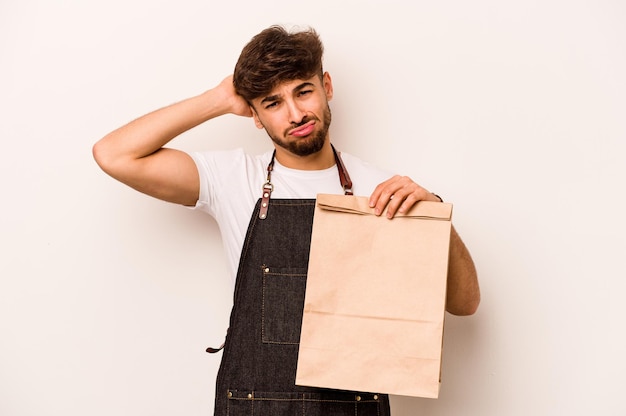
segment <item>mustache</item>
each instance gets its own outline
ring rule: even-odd
[[[311,121],[312,120],[317,120],[317,117],[311,117],[307,115],[308,116],[304,116],[304,118],[298,123],[291,123],[291,128],[296,128],[301,126]]]

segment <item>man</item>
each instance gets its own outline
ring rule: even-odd
[[[415,183],[408,177],[392,176],[334,148],[329,137],[331,114],[328,102],[334,97],[331,76],[322,69],[323,46],[314,30],[291,33],[275,25],[259,33],[243,49],[233,74],[206,92],[146,115],[107,135],[94,146],[94,158],[106,173],[139,191],[163,200],[201,209],[213,216],[219,224],[232,273],[236,277],[235,300],[217,382],[215,415],[261,414],[266,415],[389,415],[387,395],[336,391],[296,386],[294,380],[314,203],[317,193],[350,193],[369,197],[370,205],[379,216],[385,211],[390,219],[397,212],[404,212],[420,200],[441,201],[438,197]],[[204,122],[225,114],[252,117],[257,127],[265,129],[273,142],[274,150],[259,156],[247,155],[241,150],[189,154],[164,146],[176,136]],[[480,298],[474,263],[454,228],[451,237],[447,301],[446,310],[457,315],[474,314]],[[347,177],[355,183],[351,190]]]

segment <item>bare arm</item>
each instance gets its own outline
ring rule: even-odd
[[[455,315],[471,315],[476,312],[480,302],[480,291],[475,266],[470,254],[454,227],[452,227],[448,269],[447,289],[446,310]],[[377,215],[381,214],[386,206],[388,218],[392,218],[396,212],[406,212],[416,203],[421,200],[440,201],[437,197],[420,186],[407,177],[395,176],[380,184],[370,196],[370,206],[374,208]]]
[[[195,164],[189,155],[181,151],[163,147],[171,140],[186,131],[210,119],[229,113],[251,117],[251,112],[247,103],[235,93],[232,84],[232,77],[227,77],[216,87],[201,94],[147,114],[110,133],[96,143],[93,148],[93,154],[97,163],[107,174],[141,192],[166,201],[186,205],[195,205],[199,192],[199,178]]]

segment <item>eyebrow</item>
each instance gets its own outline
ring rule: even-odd
[[[272,102],[279,100],[282,96],[279,94],[274,94],[276,95],[271,95],[266,97],[262,99],[261,104]],[[310,82],[302,82],[304,83],[300,84],[293,89],[293,92],[298,92],[308,87],[314,86],[314,84]]]

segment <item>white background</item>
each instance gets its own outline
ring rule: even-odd
[[[207,355],[204,348],[222,343],[232,299],[217,227],[210,217],[138,194],[101,173],[90,155],[93,143],[115,128],[151,110],[202,92],[231,72],[241,48],[253,35],[273,23],[313,25],[326,44],[325,66],[334,78],[332,139],[340,149],[409,176],[455,205],[454,223],[471,250],[479,272],[483,298],[478,314],[469,318],[447,317],[442,390],[438,400],[392,397],[393,415],[626,415],[626,372],[623,299],[626,288],[625,156],[626,122],[626,6],[621,1],[363,1],[167,1],[2,0],[0,7],[0,187],[3,202],[0,223],[0,416],[211,415],[214,379],[220,356]],[[225,116],[185,134],[172,145],[186,150],[243,147],[254,153],[270,148],[270,140],[247,119]]]

